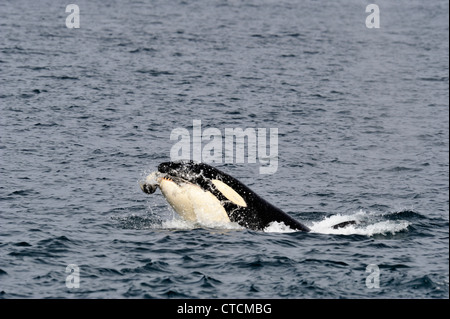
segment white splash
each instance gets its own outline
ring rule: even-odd
[[[272,222],[266,227],[265,227],[263,231],[265,232],[272,233],[288,233],[294,232],[298,231],[291,228],[282,222]]]
[[[155,228],[163,229],[176,230],[191,230],[197,228],[196,224],[194,222],[179,218],[171,218],[173,219],[169,219],[162,221],[161,225],[159,225]]]
[[[360,235],[371,236],[379,234],[384,235],[397,233],[406,230],[411,223],[403,220],[386,220],[383,213],[367,212],[361,210],[351,214],[345,215],[339,214],[333,215],[312,223],[309,227],[313,233],[345,235]],[[293,229],[281,222],[271,222],[264,230],[264,232],[275,233],[289,233],[298,231]],[[356,224],[351,224],[344,227],[335,229],[333,226],[348,221],[356,221]]]
[[[389,234],[394,234],[406,230],[410,223],[411,222],[400,220],[393,221],[391,220],[383,220],[383,215],[378,214],[371,212],[367,212],[360,210],[360,211],[347,215],[338,214],[327,217],[322,220],[317,222],[313,222],[312,226],[310,226],[312,232],[327,234],[352,235],[361,235],[372,236],[378,234],[386,235]],[[347,221],[356,221],[356,224],[352,224],[342,228],[334,229],[333,226]]]
[[[150,185],[159,185],[160,179],[166,175],[157,171],[153,171],[145,177],[142,181]]]
[[[198,228],[214,229],[223,230],[241,230],[245,228],[236,223],[232,222],[226,222],[204,221],[206,220],[200,221],[189,221],[175,216],[171,219],[164,220],[158,228],[164,229],[183,230],[192,230]]]

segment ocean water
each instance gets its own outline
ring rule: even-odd
[[[263,1],[76,1],[80,9],[80,28],[67,29],[64,1],[1,1],[0,7],[0,298],[432,298],[449,298],[449,54],[448,1],[377,1],[380,11],[380,28],[367,28],[365,7],[371,2]],[[158,191],[150,196],[142,193],[137,182],[163,162],[171,159],[170,152],[176,141],[169,139],[173,129],[183,128],[192,133],[194,120],[201,120],[202,128],[278,129],[277,170],[272,174],[260,174],[263,155],[255,163],[218,161],[215,166],[243,182],[267,200],[312,228],[311,233],[295,232],[281,224],[274,224],[262,231],[253,231],[234,225],[209,225],[189,223],[178,218]],[[360,223],[335,231],[333,224],[355,219]],[[78,288],[69,288],[76,283],[74,270],[78,270]]]

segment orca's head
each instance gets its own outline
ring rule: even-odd
[[[218,178],[216,176],[223,174],[223,173],[211,166],[206,164],[193,161],[175,161],[171,162],[165,162],[161,163],[158,167],[158,171],[163,174],[172,178],[180,179],[194,183],[199,183],[201,180]]]
[[[252,193],[252,191],[233,177],[207,164],[193,161],[176,161],[174,162],[167,162],[161,163],[158,167],[158,173],[164,174],[165,178],[168,178],[175,183],[186,182],[199,186],[206,191],[211,191],[222,199],[226,199],[231,202],[241,207],[248,207],[244,197]]]
[[[217,169],[207,164],[193,161],[175,161],[173,162],[163,162],[158,167],[158,171],[154,172],[147,176],[145,181],[139,183],[141,188],[145,193],[152,194],[158,186],[166,197],[171,196],[177,193],[182,185],[193,185],[199,187],[207,192],[212,192],[222,200],[226,199],[230,202],[241,207],[247,207],[247,202],[244,197],[252,196],[256,196],[250,189],[229,175],[224,173]],[[174,202],[175,198],[170,200]]]
[[[154,193],[158,187],[161,187],[161,181],[172,181],[179,183],[188,182],[194,184],[204,183],[207,180],[219,174],[219,171],[209,165],[192,161],[175,161],[173,162],[167,162],[161,163],[158,167],[158,171],[152,173],[143,180],[139,181],[139,185],[142,191],[148,194]]]
[[[196,163],[192,161],[176,161],[172,162],[164,162],[158,165],[158,172],[168,174],[174,176],[181,174],[186,174],[190,172],[192,168]]]
[[[208,165],[191,161],[163,162],[158,167],[158,171],[150,173],[145,180],[139,183],[142,190],[146,193],[151,194],[159,187],[166,200],[179,215],[183,218],[190,221],[214,221],[231,222],[223,205],[222,198],[218,198],[214,192],[225,192],[225,197],[235,193],[232,189],[218,180],[210,179],[215,176],[221,173],[214,168]]]

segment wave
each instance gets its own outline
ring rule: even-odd
[[[313,223],[310,227],[312,232],[327,234],[350,235],[358,235],[373,236],[379,234],[383,235],[394,234],[401,232],[406,231],[411,224],[411,222],[405,219],[411,217],[411,211],[404,213],[400,212],[386,213],[367,212],[362,210],[349,214],[338,214],[329,216],[319,221]],[[333,226],[350,221],[355,221],[355,224],[351,224],[345,227],[335,229]],[[413,212],[416,215],[421,215]]]
[[[286,225],[282,222],[272,222],[266,227],[265,227],[263,231],[269,233],[289,233],[296,232],[299,230],[295,230]]]
[[[344,235],[362,235],[366,236],[383,235],[392,235],[406,231],[412,224],[411,220],[422,219],[425,217],[411,210],[404,210],[392,212],[386,212],[380,213],[361,210],[350,214],[336,214],[324,217],[320,220],[311,222],[309,226],[312,233]],[[296,231],[283,223],[273,222],[264,229],[264,232],[273,233],[290,233]],[[333,226],[352,221],[356,222],[343,227],[337,228]]]
[[[175,217],[169,220],[163,221],[159,228],[160,229],[186,229],[191,230],[189,229],[204,228],[208,229],[231,230],[241,230],[245,229],[245,228],[236,223],[232,222],[204,222],[206,221],[198,222],[187,221],[179,218]]]
[[[343,235],[362,235],[366,236],[383,235],[394,235],[408,230],[412,224],[412,220],[416,220],[425,218],[424,216],[411,210],[406,210],[391,212],[371,212],[360,210],[353,213],[347,214],[337,214],[326,216],[319,220],[310,222],[308,225],[312,233]],[[198,221],[191,221],[185,220],[179,217],[174,212],[171,216],[164,219],[153,213],[142,216],[133,214],[120,217],[113,217],[113,219],[119,222],[120,227],[127,229],[136,229],[140,230],[149,229],[174,230],[191,230],[201,228],[209,229],[232,230],[242,230],[246,228],[234,222]],[[281,222],[272,222],[262,231],[268,233],[288,233],[297,232],[298,230],[293,229]],[[334,228],[334,226],[349,221],[355,221],[355,224],[350,224],[344,227]]]
[[[195,222],[185,220],[176,216],[175,214],[170,218],[163,220],[153,215],[140,216],[133,214],[133,215],[118,217],[112,217],[112,219],[118,221],[121,228],[142,230],[149,229],[172,230],[191,230],[201,228],[227,230],[241,230],[246,229],[234,222],[215,222],[211,221]]]

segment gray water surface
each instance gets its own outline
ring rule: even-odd
[[[67,29],[64,1],[16,1],[0,3],[0,291],[1,298],[449,298],[449,164],[448,1],[376,1],[380,9],[380,29],[368,29],[365,24],[367,2],[265,1],[111,1],[104,2],[76,1],[80,8],[80,29]],[[182,223],[170,209],[159,192],[147,197],[136,183],[161,162],[170,160],[170,132],[177,127],[192,131],[193,120],[202,120],[202,128],[278,128],[278,167],[274,175],[259,174],[260,163],[215,163],[216,167],[239,179],[268,201],[314,229],[310,234],[275,228],[259,232],[238,228],[206,227]],[[332,232],[328,222],[347,217],[364,221],[365,226]],[[66,288],[66,266],[76,264],[80,272],[80,288]],[[371,264],[379,266],[379,288],[368,288],[366,267]]]

